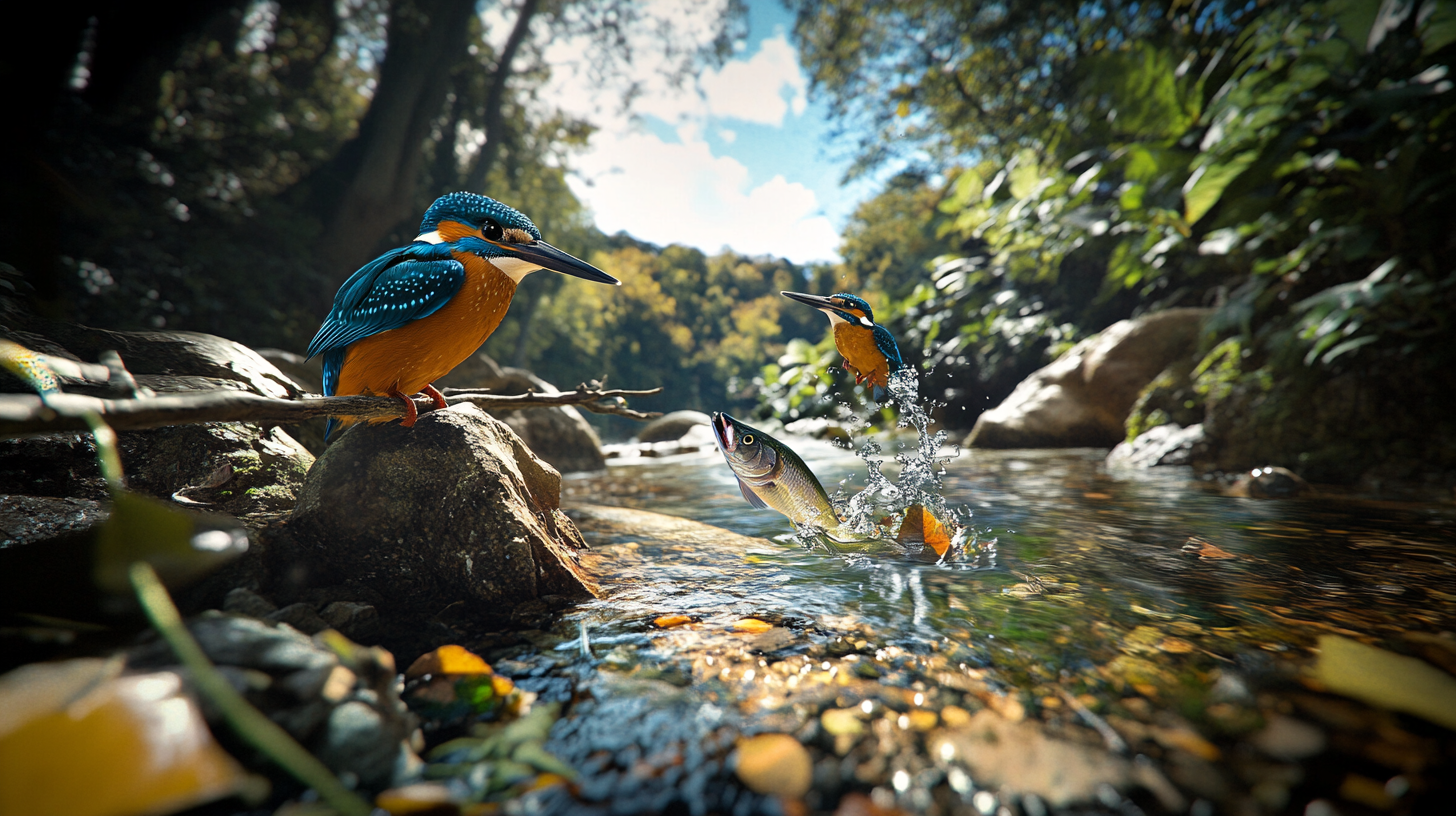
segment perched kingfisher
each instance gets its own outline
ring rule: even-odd
[[[854,294],[840,293],[827,297],[787,291],[781,291],[783,296],[823,311],[831,322],[836,347],[844,359],[843,367],[855,374],[856,383],[870,383],[874,399],[882,401],[892,373],[905,367],[896,342],[888,330],[874,322],[872,309],[866,301]]]
[[[307,357],[323,354],[323,390],[325,395],[380,395],[402,399],[407,409],[402,425],[413,426],[418,413],[410,396],[423,391],[441,409],[447,402],[432,384],[475,352],[501,323],[518,284],[528,274],[541,268],[616,286],[619,280],[543,241],[537,227],[523,213],[482,195],[456,191],[438,198],[424,215],[419,234],[411,244],[388,252],[353,273],[336,294],[330,313],[308,347]],[[325,436],[331,436],[340,421],[330,418]]]

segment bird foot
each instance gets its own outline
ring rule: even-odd
[[[444,395],[434,387],[432,383],[425,385],[422,392],[432,399],[436,410],[447,408],[448,404]]]
[[[402,427],[413,427],[417,420],[418,416],[418,412],[413,399],[396,390],[390,392],[389,396],[401,400],[404,404],[406,413],[401,422]]]

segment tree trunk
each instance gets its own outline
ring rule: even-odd
[[[483,193],[487,175],[499,154],[499,148],[503,140],[505,123],[503,110],[506,98],[506,87],[512,72],[512,66],[516,55],[529,33],[530,23],[539,6],[538,0],[523,0],[516,22],[501,53],[486,97],[483,121],[486,138],[475,164],[466,180],[465,189]]]
[[[340,281],[377,253],[381,241],[404,220],[420,215],[415,197],[424,155],[422,145],[447,96],[449,70],[466,50],[469,17],[475,12],[475,3],[464,0],[401,0],[391,11],[386,56],[372,103],[360,126],[359,135],[319,172],[311,189],[314,206],[323,218],[325,230],[318,243],[316,259],[329,278]]]

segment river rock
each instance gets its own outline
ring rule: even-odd
[[[1287,468],[1279,467],[1261,467],[1241,476],[1227,491],[1228,495],[1236,497],[1259,498],[1293,498],[1314,493],[1313,489],[1306,480]]]
[[[377,790],[414,781],[422,764],[412,746],[418,722],[398,696],[393,656],[385,650],[351,645],[344,649],[307,636],[288,625],[210,611],[188,621],[188,627],[201,648],[247,699],[293,736],[335,772],[353,774],[365,790]],[[174,661],[171,651],[164,642],[154,641],[131,650],[127,663],[134,668],[165,666]],[[214,726],[221,724],[220,713],[204,699],[203,711]],[[252,750],[234,752],[247,759]]]
[[[204,333],[181,331],[113,331],[77,325],[31,319],[22,324],[5,328],[0,334],[39,351],[84,361],[97,361],[104,351],[117,351],[129,372],[138,378],[139,384],[147,384],[141,377],[203,377],[232,382],[244,390],[272,397],[288,397],[293,389],[293,383],[275,367],[251,349],[234,341]],[[11,379],[12,387],[2,390],[13,390],[19,383]]]
[[[1117,323],[1079,343],[1054,362],[1029,376],[999,406],[982,414],[964,444],[986,448],[1051,447],[1111,447],[1125,438],[1124,423],[1142,389],[1174,361],[1190,356],[1196,347],[1207,309],[1172,309]]]
[[[117,439],[129,487],[143,493],[238,516],[285,512],[291,508],[304,475],[314,456],[283,430],[242,423],[214,423],[120,432]],[[216,336],[192,332],[119,332],[31,319],[15,326],[0,327],[0,335],[50,354],[78,360],[96,360],[104,351],[117,351],[138,385],[160,393],[230,388],[282,399],[298,392],[295,384],[268,361],[243,345]],[[90,435],[70,432],[0,442],[0,493],[100,500],[106,497]],[[103,382],[68,390],[100,396],[116,396],[110,383]],[[24,386],[5,374],[0,390],[14,390]]]
[[[322,395],[322,358],[317,356],[307,360],[301,355],[290,351],[273,348],[257,349],[258,354],[277,368],[303,392]],[[320,417],[294,425],[285,426],[289,434],[295,438],[314,455],[321,453],[327,445],[325,435],[327,418]]]
[[[651,443],[680,440],[698,426],[708,426],[711,420],[708,415],[698,411],[682,410],[671,412],[648,423],[636,436],[640,443]]]
[[[526,410],[494,411],[487,412],[508,425],[535,454],[562,473],[604,470],[606,462],[598,435],[574,406],[561,406]],[[437,387],[485,389],[497,394],[560,393],[557,387],[524,369],[501,366],[484,353],[479,353],[436,382]]]
[[[322,358],[318,356],[307,359],[302,355],[287,350],[272,348],[256,349],[257,354],[275,367],[301,390],[309,393],[322,394]]]
[[[356,586],[382,599],[381,612],[427,618],[456,603],[489,619],[508,616],[514,607],[545,596],[592,597],[597,585],[578,565],[578,552],[586,546],[575,526],[559,511],[560,474],[533,454],[510,428],[472,405],[457,405],[423,414],[412,429],[393,423],[355,425],[337,439],[308,472],[293,516],[269,538],[269,557],[274,573],[300,592],[303,587]]]
[[[1330,376],[1321,367],[1296,365],[1274,377],[1243,376],[1225,392],[1210,396],[1204,425],[1210,441],[1209,466],[1230,473],[1276,464],[1297,470],[1303,477],[1317,483],[1359,484],[1363,490],[1399,497],[1406,490],[1424,488],[1449,497],[1456,481],[1456,378],[1452,378],[1449,362],[1438,356],[1388,356],[1352,362],[1353,369]]]
[[[1122,466],[1136,468],[1187,465],[1191,464],[1206,446],[1206,440],[1201,423],[1184,428],[1173,423],[1152,427],[1129,442],[1121,442],[1109,453],[1106,461],[1109,466]]]
[[[87,499],[0,495],[0,548],[20,547],[68,533],[86,530],[105,517],[105,512],[100,502]]]

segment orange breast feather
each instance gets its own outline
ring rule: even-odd
[[[888,362],[876,344],[871,329],[848,323],[837,323],[834,328],[834,336],[836,347],[845,360],[847,367],[854,371],[858,379],[862,379],[873,386],[887,387],[888,383],[889,367]]]
[[[417,393],[426,385],[443,376],[472,355],[499,325],[507,310],[516,288],[514,281],[488,262],[473,254],[455,253],[455,257],[466,266],[466,276],[460,291],[444,306],[434,313],[404,326],[367,337],[349,345],[340,373],[337,395],[388,395],[394,391],[408,396]]]

